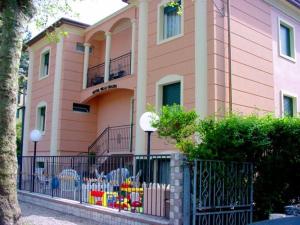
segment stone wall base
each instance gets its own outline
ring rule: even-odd
[[[106,208],[104,207],[85,204],[81,204],[76,201],[58,198],[53,198],[49,196],[34,193],[30,193],[25,191],[18,191],[18,197],[19,201],[25,202],[58,211],[80,217],[95,221],[101,224],[103,223],[113,225],[151,225],[169,225],[170,223],[168,219],[146,215],[132,213],[124,211],[119,212],[118,210]]]

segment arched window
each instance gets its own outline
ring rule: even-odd
[[[46,127],[46,116],[47,106],[46,102],[43,101],[39,103],[36,108],[36,129],[40,130],[43,133],[45,133]]]
[[[168,75],[160,79],[156,84],[156,107],[158,111],[163,105],[171,105],[176,104],[183,105],[183,77],[179,75]]]

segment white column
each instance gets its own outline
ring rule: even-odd
[[[132,19],[131,21],[132,27],[132,40],[131,47],[132,45],[131,50],[131,74],[134,74],[135,57],[135,50],[136,34],[136,19]]]
[[[104,82],[108,82],[109,81],[110,65],[110,59],[111,43],[111,32],[106,32],[105,34],[106,38],[106,42],[105,55],[105,73]]]
[[[30,130],[30,118],[31,106],[32,86],[33,69],[34,57],[34,53],[32,49],[30,48],[28,49],[29,53],[29,64],[28,73],[27,90],[27,94],[25,104],[25,113],[24,130],[23,149],[23,156],[27,156],[28,155],[29,147],[29,142],[30,136],[29,138]]]
[[[144,131],[140,128],[139,124],[139,120],[141,116],[146,110],[146,99],[147,77],[147,65],[148,43],[148,0],[139,0],[139,13],[138,36],[138,57],[137,76],[137,80],[136,97],[137,101],[136,116],[136,133],[135,154],[146,154],[145,147],[145,135]]]
[[[90,46],[92,46],[88,43],[84,43],[84,48],[85,46],[84,53],[84,59],[83,74],[83,89],[86,89],[87,85],[87,75],[88,71],[89,59]]]
[[[201,118],[206,118],[208,111],[208,93],[207,95],[208,90],[207,69],[208,71],[207,62],[207,1],[199,0],[195,0],[195,59],[195,107],[196,111]]]
[[[50,149],[50,155],[53,156],[57,156],[58,154],[58,143],[59,133],[58,126],[59,128],[59,123],[60,101],[61,86],[62,74],[62,70],[63,50],[63,45],[64,41],[61,37],[60,40],[57,44],[56,49],[55,72],[54,77],[53,94],[52,115],[51,128]]]

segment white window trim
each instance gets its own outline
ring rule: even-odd
[[[183,105],[183,101],[184,97],[183,95],[184,91],[184,81],[183,76],[175,74],[171,74],[173,75],[169,75],[165,76],[162,78],[157,82],[156,83],[156,110],[159,112],[162,106],[163,90],[163,86],[175,83],[180,82],[180,105],[184,106]]]
[[[294,64],[296,61],[296,42],[295,27],[289,22],[279,17],[278,18],[278,48],[279,54],[281,57],[293,62]],[[290,29],[291,33],[291,49],[292,57],[286,55],[281,52],[281,45],[280,28],[281,24],[288,27]]]
[[[181,31],[179,34],[166,39],[163,38],[163,31],[164,27],[163,20],[164,16],[163,13],[163,9],[168,2],[170,2],[170,0],[162,0],[160,4],[158,4],[157,11],[157,45],[163,44],[184,36],[184,13],[185,9],[184,4],[184,0],[181,0],[182,9],[181,22]]]
[[[298,112],[298,95],[284,90],[282,90],[280,91],[281,95],[281,117],[284,117],[284,96],[293,98],[293,116],[297,116]]]
[[[39,71],[39,80],[42,80],[48,77],[50,73],[51,65],[50,67],[51,63],[51,47],[49,46],[47,47],[46,47],[41,51],[40,56]],[[49,52],[49,63],[48,74],[44,76],[42,76],[42,65],[43,55],[47,52]]]
[[[40,132],[43,134],[41,135],[45,135],[46,130],[47,118],[47,103],[44,101],[42,101],[38,103],[36,107],[36,118],[35,125],[35,129],[39,129],[38,126],[38,120],[39,114],[38,116],[39,110],[39,108],[44,107],[45,107],[45,130]]]

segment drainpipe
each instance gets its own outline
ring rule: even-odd
[[[230,17],[231,19],[230,4],[230,0],[227,0],[227,15],[228,33],[228,71],[229,75],[228,79],[229,83],[229,113],[232,114],[232,66],[231,49],[231,24]]]

